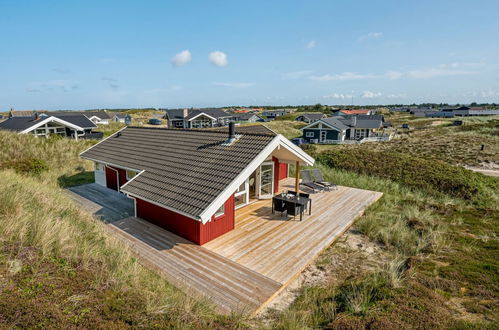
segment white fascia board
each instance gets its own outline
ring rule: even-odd
[[[125,184],[120,187],[120,191],[121,190],[125,187],[131,182],[134,180],[140,175],[146,171],[144,170],[141,171],[137,174],[130,180],[128,180]]]
[[[19,133],[22,134],[27,133],[49,122],[57,122],[65,126],[78,130],[84,130],[83,128],[63,120],[57,117],[51,116],[24,130]]]
[[[102,140],[88,148],[79,154],[80,158],[82,154],[93,148],[103,142],[110,138],[115,136],[118,133],[127,128],[128,127],[124,127],[113,134]]]
[[[190,119],[187,120],[190,121],[191,121],[200,116],[203,115],[212,119],[212,120],[216,120],[217,119],[213,117],[203,112],[199,114]]]
[[[302,159],[308,166],[313,166],[314,162],[315,164],[315,159],[309,155],[304,151],[282,135],[277,135],[280,139],[280,144],[290,151],[298,157]]]
[[[280,144],[280,140],[279,136],[275,136],[268,145],[264,148],[260,154],[251,161],[247,166],[222,192],[218,197],[213,200],[211,204],[201,213],[200,217],[203,224],[207,223],[215,213],[228,199],[237,189],[260,165]]]
[[[317,125],[318,123],[322,123],[322,124],[327,126],[332,129],[336,130],[343,133],[344,129],[340,129],[336,127],[335,127],[330,124],[326,122],[321,119],[321,120],[316,121],[300,129],[301,130],[303,130],[309,128],[314,125]]]

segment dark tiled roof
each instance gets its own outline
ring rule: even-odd
[[[202,113],[204,113],[208,115],[217,119],[219,118],[226,117],[231,117],[232,115],[225,112],[219,109],[200,109],[198,110],[189,110],[189,113],[186,119],[188,120],[193,118],[197,116]]]
[[[338,116],[336,117],[346,125],[351,127],[358,128],[373,129],[382,127],[383,117],[382,115],[348,115],[344,116]]]
[[[310,113],[306,114],[303,114],[299,116],[298,117],[302,116],[309,119],[310,120],[319,120],[323,118],[324,116],[324,114],[322,113]]]
[[[219,109],[213,108],[215,109],[206,108],[208,109],[187,109],[187,115],[184,119],[184,109],[169,109],[165,110],[165,119],[172,120],[179,120],[186,119],[188,120],[202,113],[206,114],[217,119],[223,117],[231,117],[232,115],[225,112]]]
[[[349,128],[349,127],[342,122],[339,118],[340,117],[328,117],[330,118],[325,118],[320,120],[340,130],[345,130]]]
[[[48,115],[59,117],[73,116],[78,115],[83,115],[88,117],[89,118],[96,116],[101,119],[111,119],[110,115],[105,111],[51,111],[46,113]]]
[[[23,131],[48,118],[47,116],[41,116],[37,119],[34,117],[13,117],[8,119],[0,124],[0,129],[4,129],[18,131]],[[71,116],[60,117],[60,119],[82,128],[92,128],[96,127],[94,123],[90,121],[87,117],[80,115],[75,115]]]
[[[227,131],[221,132],[214,130],[194,130],[162,129],[138,127],[129,127],[116,134],[82,153],[82,157],[117,165],[122,167],[145,171],[123,187],[122,191],[159,204],[176,211],[197,218],[250,163],[273,140],[274,136],[269,134],[244,134],[235,142],[231,145],[221,145],[227,140]]]

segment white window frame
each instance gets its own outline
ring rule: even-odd
[[[311,138],[315,137],[315,132],[306,132],[306,136],[307,138]]]
[[[126,177],[127,181],[133,179],[133,177],[135,177],[138,173],[136,171],[126,170]],[[129,172],[130,174],[131,172],[136,173],[132,176],[129,176]]]
[[[224,215],[225,213],[225,203],[215,212],[214,217],[216,219]]]

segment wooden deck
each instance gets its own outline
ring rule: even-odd
[[[240,311],[250,313],[256,313],[266,305],[327,247],[350,226],[366,207],[381,197],[382,193],[339,186],[338,190],[310,195],[313,201],[312,215],[305,215],[303,221],[282,219],[279,214],[271,215],[271,200],[258,201],[236,211],[236,220],[235,229],[202,246],[197,245],[139,218],[130,217],[106,224],[116,235],[125,241],[144,263],[157,269],[170,281],[193,295],[202,295],[210,298],[221,312]],[[293,179],[281,180],[281,189],[293,189]]]
[[[281,284],[233,261],[192,243],[176,235],[139,218],[131,217],[108,224],[108,227],[129,245],[133,251],[141,257],[142,261],[158,270],[172,283],[188,291],[192,295],[200,295],[210,298],[223,313],[234,311],[252,313],[270,298],[280,288]]]
[[[328,192],[312,194],[312,215],[305,215],[303,221],[299,222],[299,216],[294,220],[281,220],[279,213],[272,215],[271,210],[271,202],[267,200],[259,201],[236,211],[236,222],[234,230],[204,245],[206,249],[210,250],[276,281],[285,285],[297,275],[318,256],[321,251],[333,243],[333,241],[352,225],[355,219],[372,203],[381,197],[382,193],[340,186],[338,190]],[[293,179],[286,179],[281,184],[282,189],[293,189]]]

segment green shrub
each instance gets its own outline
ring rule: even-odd
[[[49,168],[46,162],[42,159],[30,157],[24,158],[10,161],[0,165],[0,168],[9,168],[13,169],[17,172],[22,173],[34,175],[39,175],[43,172],[48,170]]]
[[[338,150],[326,150],[315,158],[320,162],[330,167],[339,168],[363,174],[372,175],[396,181],[411,188],[416,188],[431,193],[443,193],[450,196],[472,201],[478,203],[486,202],[493,197],[492,191],[497,190],[499,181],[494,178],[486,177],[480,174],[472,172],[461,167],[450,165],[442,161],[425,159],[404,154],[391,152],[381,152],[358,149],[348,149]]]

